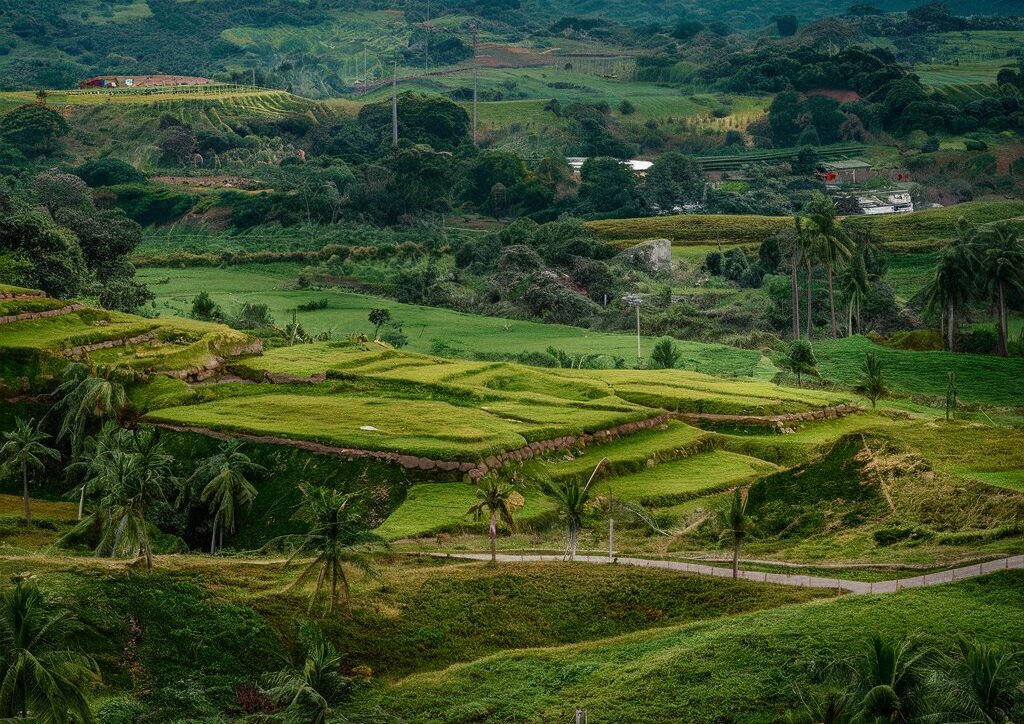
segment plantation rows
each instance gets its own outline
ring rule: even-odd
[[[794,158],[803,150],[798,148],[768,150],[724,156],[705,156],[695,158],[704,171],[727,170],[737,169],[749,163],[785,160]],[[815,148],[814,150],[818,158],[824,160],[844,159],[863,152],[867,146],[859,143],[849,143]]]

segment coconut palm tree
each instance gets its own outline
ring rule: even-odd
[[[328,721],[334,706],[347,698],[352,686],[351,680],[340,673],[342,658],[333,644],[328,640],[319,626],[307,621],[300,624],[296,652],[283,669],[268,676],[263,693],[274,702],[284,707],[284,717],[286,722],[321,724]]]
[[[870,639],[865,653],[856,672],[856,680],[858,691],[857,715],[860,720],[868,722],[906,722],[912,720],[922,712],[927,696],[925,684],[928,673],[927,659],[930,651],[917,645],[912,639],[905,638],[893,644],[874,634]]]
[[[819,258],[825,263],[827,274],[831,329],[833,338],[838,338],[838,328],[835,310],[834,280],[834,270],[839,263],[852,255],[853,247],[850,237],[841,224],[835,204],[830,198],[817,191],[808,202],[804,209],[804,215],[810,227],[808,231],[815,240]],[[810,277],[808,283],[810,287]]]
[[[1024,294],[1024,239],[1013,225],[1005,223],[994,226],[990,233],[986,234],[981,246],[981,273],[988,292],[997,310],[999,335],[999,354],[1004,357],[1008,355],[1008,333],[1007,296],[1012,289]]]
[[[873,350],[865,353],[865,359],[861,368],[861,376],[855,388],[856,391],[866,396],[871,402],[872,408],[876,407],[877,400],[888,392],[883,373],[884,365]]]
[[[100,541],[96,551],[97,555],[107,555],[111,557],[145,557],[147,571],[152,569],[152,548],[148,530],[147,510],[155,503],[166,501],[163,487],[159,481],[159,473],[145,468],[141,455],[117,449],[110,459],[111,470],[104,482],[104,493],[94,514],[83,519],[82,524],[94,524],[97,518],[101,529]]]
[[[863,332],[861,313],[863,302],[870,288],[870,281],[865,262],[863,250],[860,250],[850,258],[849,262],[843,269],[839,278],[839,286],[847,301],[847,336],[853,336],[856,321],[856,329],[858,333]]]
[[[69,440],[72,457],[77,457],[89,422],[93,420],[104,420],[118,417],[127,406],[127,398],[123,385],[114,379],[112,369],[93,370],[79,363],[71,363],[64,369],[61,383],[54,392],[61,399],[52,409],[63,416],[57,441]]]
[[[204,485],[200,497],[203,503],[207,503],[214,514],[210,549],[211,555],[223,547],[223,537],[225,528],[234,535],[239,511],[250,507],[258,492],[245,476],[263,470],[262,466],[252,462],[248,456],[241,452],[242,442],[237,440],[229,440],[221,444],[218,453],[205,459],[194,472],[192,478]]]
[[[79,625],[72,613],[66,610],[54,611],[46,602],[32,579],[18,578],[13,586],[0,595],[0,718],[5,718],[62,724],[92,724],[95,720],[86,695],[92,685],[99,682],[98,668],[91,658],[70,649]]]
[[[59,460],[61,455],[55,450],[45,445],[44,441],[48,440],[51,436],[41,431],[33,419],[27,421],[22,418],[17,418],[15,430],[3,433],[3,443],[0,447],[0,458],[4,471],[20,470],[23,486],[23,512],[25,525],[30,526],[32,522],[29,488],[29,470],[44,471],[46,459]]]
[[[850,703],[848,693],[844,690],[835,686],[831,686],[819,691],[813,692],[807,696],[798,691],[801,702],[800,708],[787,712],[786,724],[848,724],[851,720]]]
[[[513,514],[523,505],[523,497],[517,490],[517,484],[515,480],[510,481],[502,479],[499,473],[493,472],[484,476],[477,482],[476,491],[477,502],[466,512],[479,521],[487,514],[489,521],[488,531],[492,564],[496,563],[496,547],[497,527],[499,520],[510,529],[514,527]]]
[[[935,707],[941,712],[942,721],[971,722],[981,724],[1003,724],[1012,720],[1013,699],[1015,683],[1009,672],[1014,659],[1020,654],[1000,650],[990,645],[961,641],[949,663],[948,672],[940,677],[939,685],[933,688],[942,701]]]
[[[569,561],[574,561],[578,546],[579,534],[583,524],[583,517],[590,500],[590,488],[600,468],[607,462],[607,458],[602,458],[595,467],[589,478],[585,484],[581,484],[578,479],[570,479],[558,487],[549,483],[544,486],[545,493],[554,498],[559,509],[560,515],[567,521],[568,533],[566,550],[564,558]]]
[[[807,244],[807,238],[805,234],[801,217],[797,216],[794,219],[794,227],[780,234],[780,245],[789,258],[790,268],[791,316],[792,336],[794,340],[800,338],[800,310],[799,287],[799,272]]]
[[[721,540],[730,544],[732,548],[732,566],[733,578],[738,578],[738,563],[740,551],[743,542],[749,535],[753,526],[753,522],[746,512],[748,489],[737,487],[734,492],[729,508],[722,511],[720,521],[722,530]]]
[[[77,459],[67,467],[67,473],[70,478],[79,478],[80,482],[69,492],[68,498],[78,497],[78,521],[83,520],[86,496],[97,494],[109,469],[109,458],[113,450],[120,449],[122,445],[121,438],[122,429],[113,422],[108,420],[96,435],[86,438]]]
[[[961,218],[957,226],[959,238],[941,251],[932,277],[923,290],[926,310],[939,313],[945,324],[946,348],[951,352],[956,351],[956,333],[960,313],[969,303],[974,291],[978,270],[978,257],[973,238],[973,232]]]
[[[334,489],[305,485],[299,485],[303,499],[295,518],[309,524],[309,532],[300,536],[285,536],[282,540],[297,540],[297,545],[284,567],[290,566],[299,556],[312,554],[314,559],[304,565],[297,578],[286,590],[292,590],[315,577],[316,585],[309,604],[309,612],[323,598],[327,614],[333,613],[339,602],[344,601],[348,616],[352,615],[350,591],[345,565],[353,566],[367,573],[372,573],[371,555],[374,551],[387,545],[385,541],[365,527],[363,514],[356,504],[359,497],[356,493],[344,493]]]

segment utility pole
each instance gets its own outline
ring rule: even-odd
[[[640,295],[632,294],[622,298],[628,304],[635,307],[636,311],[637,348],[637,367],[641,367],[641,342],[640,319],[640,308],[644,299]]]
[[[397,60],[393,64],[392,99],[392,145],[398,147],[398,124],[397,101]]]

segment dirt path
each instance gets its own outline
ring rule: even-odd
[[[976,577],[1004,570],[1024,570],[1024,555],[1019,555],[919,576],[883,581],[869,582],[801,575],[740,570],[739,578],[750,581],[813,588],[835,589],[857,594],[888,593],[904,589],[938,585]],[[614,564],[646,568],[659,568],[701,575],[728,578],[732,576],[731,569],[706,565],[673,561],[638,558],[576,555],[576,562],[607,565]],[[497,559],[501,562],[560,562],[564,560],[562,555],[520,555],[498,554]],[[436,557],[485,561],[490,559],[489,553],[427,553],[422,555]]]

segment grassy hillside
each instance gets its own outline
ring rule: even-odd
[[[741,244],[757,242],[792,223],[790,219],[781,217],[690,215],[588,222],[600,238],[612,241],[625,241],[667,237],[675,245],[702,244]],[[955,236],[955,222],[962,217],[975,225],[1024,216],[1024,201],[993,201],[989,202],[970,202],[947,208],[926,210],[907,215],[894,215],[873,217],[857,216],[848,218],[847,223],[854,227],[869,230],[883,245],[896,249],[911,249],[931,246]]]
[[[411,676],[369,699],[401,717],[422,721],[449,722],[566,721],[578,707],[611,722],[716,722],[725,717],[737,722],[776,722],[800,700],[795,684],[805,686],[808,673],[834,661],[855,659],[871,633],[895,639],[909,631],[925,630],[947,650],[958,635],[1020,647],[1024,641],[1024,598],[1020,593],[1024,578],[1016,572],[986,579],[926,590],[906,591],[888,597],[866,596],[780,608],[771,611],[579,645],[500,654],[435,673]]]
[[[373,332],[366,317],[372,308],[388,308],[396,320],[402,323],[410,351],[426,353],[437,350],[460,357],[545,351],[550,345],[574,355],[601,354],[633,360],[636,356],[636,338],[627,334],[597,332],[570,326],[486,317],[455,312],[447,309],[404,304],[376,297],[331,288],[320,290],[302,290],[294,288],[294,280],[301,268],[296,265],[249,266],[220,269],[192,269],[148,268],[139,271],[140,279],[150,284],[157,297],[157,308],[163,313],[187,317],[193,297],[204,290],[230,314],[245,301],[267,303],[278,325],[287,322],[299,304],[328,298],[327,309],[297,313],[299,321],[310,332],[332,331],[336,339],[355,332]],[[758,351],[740,350],[722,345],[678,342],[686,368],[713,374],[755,376],[775,373],[760,366],[762,357]],[[646,336],[642,341],[643,355],[649,354],[656,340]]]

